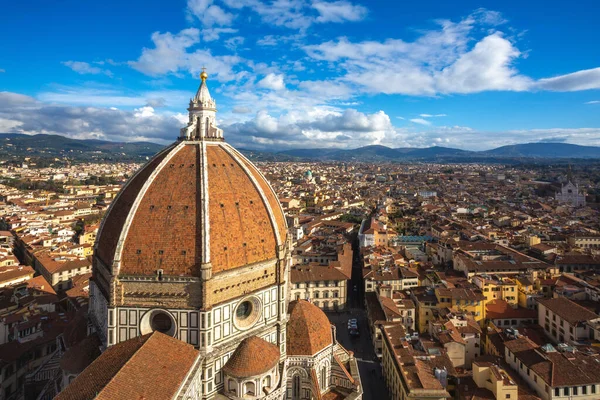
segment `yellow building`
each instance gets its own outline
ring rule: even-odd
[[[518,288],[518,303],[519,307],[532,309],[536,309],[537,305],[536,299],[542,297],[535,288],[534,283],[529,278],[525,277],[518,277],[516,280]]]
[[[518,399],[518,385],[510,377],[506,370],[491,362],[487,361],[475,361],[473,364],[473,379],[478,388],[488,389],[493,395],[495,399]]]
[[[475,320],[481,325],[485,317],[485,302],[486,298],[481,291],[467,288],[449,288],[439,287],[435,289],[435,294],[438,304],[437,303],[438,308],[447,307],[472,315]]]
[[[89,230],[86,229],[86,231],[81,233],[79,237],[79,244],[88,244],[93,245],[96,239],[97,230],[97,226],[96,229],[87,231]]]
[[[429,327],[429,322],[433,319],[434,315],[433,311],[438,308],[437,300],[434,292],[432,289],[425,287],[416,287],[411,290],[411,297],[415,304],[416,308],[417,324],[417,328],[420,333],[428,332]]]
[[[517,283],[515,279],[486,275],[476,275],[471,278],[471,280],[482,292],[485,297],[485,301],[486,303],[493,300],[500,299],[504,300],[512,306],[516,307],[519,302],[518,294],[519,292]]]

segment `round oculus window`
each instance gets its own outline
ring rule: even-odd
[[[167,334],[170,332],[173,326],[173,322],[169,316],[164,313],[160,312],[155,314],[151,317],[151,330]]]
[[[250,317],[252,313],[253,307],[252,302],[247,300],[245,301],[244,301],[237,307],[236,311],[236,315],[237,319],[242,320],[244,320]]]
[[[153,309],[144,314],[140,321],[140,331],[142,335],[157,331],[174,337],[176,335],[177,327],[176,321],[168,311],[159,309]]]
[[[236,307],[233,321],[236,328],[243,330],[247,329],[254,325],[260,318],[262,313],[262,304],[257,297],[251,297],[242,300]]]

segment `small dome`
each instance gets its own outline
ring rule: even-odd
[[[287,326],[287,355],[314,355],[333,343],[331,324],[328,318],[320,308],[305,300],[298,300],[290,303],[289,308],[289,320]]]
[[[280,352],[277,346],[255,336],[252,336],[242,341],[222,369],[228,376],[239,378],[247,378],[263,374],[274,368],[278,364],[280,357]]]

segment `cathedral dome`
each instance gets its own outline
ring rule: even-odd
[[[277,346],[255,336],[251,336],[243,340],[236,349],[224,366],[223,371],[229,376],[237,378],[248,378],[267,373],[271,370],[278,364],[280,357],[280,352]]]
[[[193,109],[190,114],[190,121],[179,140],[162,151],[149,161],[129,180],[111,205],[99,231],[94,256],[99,262],[98,268],[104,268],[108,275],[147,276],[201,277],[201,269],[208,264],[213,274],[281,257],[278,252],[285,245],[287,228],[283,212],[274,192],[265,178],[249,160],[223,140],[221,130],[214,125],[214,110],[204,110],[200,104],[198,109]],[[206,89],[205,77],[200,85]]]
[[[333,343],[331,323],[323,311],[313,304],[305,300],[299,300],[289,303],[289,320],[287,326],[287,355],[314,355]]]

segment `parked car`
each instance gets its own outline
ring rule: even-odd
[[[348,329],[353,329],[351,328],[358,329],[358,324],[357,319],[349,319],[348,322]]]

